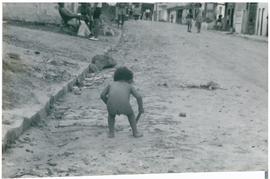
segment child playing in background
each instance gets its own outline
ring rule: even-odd
[[[131,127],[132,128],[133,136],[136,137],[140,137],[143,135],[138,132],[137,127],[137,123],[139,119],[139,116],[144,112],[142,99],[141,95],[137,92],[132,84],[133,82],[133,72],[128,69],[129,68],[124,67],[120,67],[115,71],[114,76],[114,82],[113,82],[106,87],[101,94],[101,98],[106,105],[107,105],[108,115],[109,137],[112,138],[114,137],[114,131],[115,117],[116,115],[120,115],[122,114],[127,116]],[[130,94],[132,94],[136,99],[138,104],[139,112],[137,119],[135,119],[135,116],[129,101],[130,101]]]

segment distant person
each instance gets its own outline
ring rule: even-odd
[[[174,19],[174,15],[173,14],[169,17],[171,18],[171,23],[173,23]]]
[[[129,8],[128,11],[129,18],[132,18],[133,16],[133,12],[132,8]]]
[[[222,15],[219,15],[217,21],[216,22],[217,30],[222,30]]]
[[[193,18],[192,11],[190,8],[186,17],[187,27],[188,25],[187,31],[190,32],[191,32],[192,26],[192,20]]]
[[[137,4],[136,4],[133,11],[133,15],[135,20],[141,19],[140,18],[141,14],[141,10],[139,5]]]
[[[197,29],[197,33],[200,33],[201,29],[201,25],[203,20],[202,15],[201,5],[200,3],[198,10],[196,18],[196,22],[195,22]]]
[[[126,10],[125,3],[118,3],[117,6],[118,10],[117,8],[117,21],[118,29],[121,24],[122,29],[124,24],[126,14]]]
[[[101,17],[102,7],[102,3],[95,3],[94,5],[93,20],[93,37],[90,38],[90,40],[98,41],[99,39],[98,40],[99,33],[101,22],[100,15]]]
[[[81,5],[79,10],[80,14],[81,12],[82,18],[88,26],[91,32],[93,31],[93,12],[91,8],[91,4],[89,3],[81,3]]]
[[[91,31],[90,31],[88,26],[84,20],[80,20],[80,24],[79,28],[77,32],[77,35],[81,37],[85,37],[90,38],[91,36]]]
[[[113,82],[106,87],[101,94],[101,98],[106,105],[107,105],[108,115],[108,117],[109,137],[112,138],[114,137],[114,131],[115,119],[116,115],[120,115],[122,114],[127,116],[131,127],[132,128],[133,136],[136,137],[140,137],[143,135],[137,131],[137,123],[139,119],[139,116],[144,112],[142,98],[141,96],[136,90],[132,84],[133,82],[133,72],[128,69],[129,68],[124,67],[120,67],[115,71],[114,76],[114,82]],[[138,105],[139,114],[138,115],[136,119],[132,108],[130,102],[130,95],[132,95],[136,98]]]
[[[151,10],[150,9],[146,9],[145,12],[145,16],[146,20],[152,20],[150,18],[151,14]]]
[[[58,3],[59,8],[58,6],[59,13],[64,23],[64,25],[69,26],[73,26],[71,27],[77,28],[77,24],[71,23],[69,22],[73,19],[77,19],[80,20],[81,16],[81,15],[73,13],[64,7],[64,3]]]

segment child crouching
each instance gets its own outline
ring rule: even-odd
[[[133,73],[128,68],[124,67],[120,67],[115,71],[114,76],[114,82],[113,82],[106,87],[101,94],[101,98],[106,105],[107,105],[108,115],[109,136],[110,138],[114,137],[114,133],[115,117],[116,115],[120,115],[122,114],[127,116],[131,127],[132,128],[133,136],[136,137],[140,137],[143,135],[138,132],[137,128],[137,124],[138,118],[136,119],[132,108],[130,104],[130,94],[131,94],[136,98],[138,105],[139,116],[141,115],[140,114],[144,112],[142,99],[141,95],[137,92],[132,84],[133,82]]]

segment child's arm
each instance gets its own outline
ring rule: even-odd
[[[138,105],[139,113],[144,113],[143,105],[142,96],[137,92],[133,86],[131,88],[131,94],[136,98]]]
[[[106,87],[102,92],[100,96],[100,97],[106,105],[107,103],[108,97],[107,96],[109,92],[110,85],[106,86]]]

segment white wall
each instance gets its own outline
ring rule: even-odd
[[[171,23],[176,23],[176,15],[177,15],[175,10],[174,10],[170,12],[169,17],[169,22],[171,22],[171,15],[173,15],[173,22]]]
[[[222,14],[222,19],[224,17],[225,13],[225,4],[218,4],[216,10],[216,20],[220,14],[221,16]],[[221,13],[220,11],[221,8]]]
[[[245,27],[246,26],[244,21],[245,17],[243,16],[245,16],[244,11],[245,13],[246,3],[236,3],[235,6],[234,19],[234,23],[233,27],[235,28],[235,32],[238,33],[242,33]]]
[[[61,18],[58,11],[58,4],[56,3],[3,3],[3,18],[9,20],[16,20],[30,22],[54,23],[58,24],[61,23]],[[73,3],[75,5],[71,6],[71,3],[65,3],[65,7],[69,8],[74,7],[72,8],[76,9],[78,5]]]
[[[158,16],[157,20],[170,21],[170,19],[169,15],[167,11],[168,8],[170,8],[178,6],[183,6],[187,4],[188,3],[167,3],[164,2],[160,3],[156,3],[154,6],[154,11],[158,12],[157,13],[157,18]],[[176,19],[176,13],[174,16],[174,19]]]
[[[167,9],[166,7],[161,8],[163,7],[159,7],[158,10],[158,20],[161,21],[159,20],[166,21],[168,20],[168,16]]]
[[[257,11],[256,22],[255,34],[261,36],[259,35],[266,36],[267,24],[268,8],[268,4],[266,3],[258,3]],[[263,15],[262,13],[263,10]],[[262,35],[261,33],[262,31]]]

